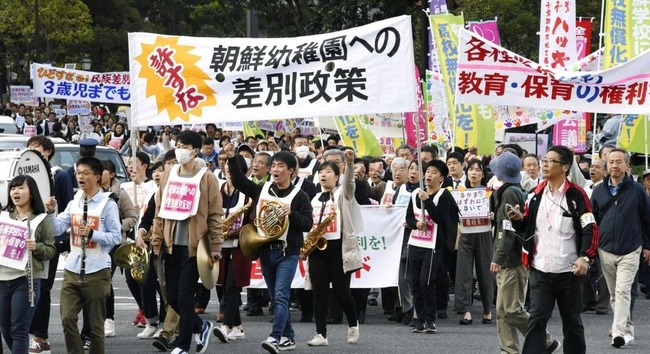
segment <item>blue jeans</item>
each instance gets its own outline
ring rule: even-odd
[[[29,333],[28,335],[30,316],[30,306],[28,297],[29,285],[25,276],[19,278],[7,281],[0,281],[0,330],[7,345],[13,353],[27,353],[29,348]]]
[[[271,336],[280,342],[281,337],[294,338],[294,331],[291,325],[289,307],[291,284],[294,277],[298,261],[298,255],[291,255],[285,256],[282,248],[272,249],[267,246],[262,248],[260,258],[262,273],[268,288],[269,295],[274,305],[273,326]]]

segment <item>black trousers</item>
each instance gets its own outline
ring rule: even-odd
[[[224,325],[225,325],[231,328],[242,324],[240,314],[239,308],[242,303],[241,298],[241,288],[236,287],[234,272],[231,257],[231,249],[225,248],[222,250],[225,268],[225,274],[226,274],[224,287],[224,294],[222,303],[224,303],[223,309],[224,317]]]
[[[342,248],[342,244],[340,239],[338,240],[330,240],[326,249],[322,251],[316,249],[309,257],[309,275],[313,291],[314,305],[314,312],[317,332],[325,337],[327,333],[326,325],[327,321],[327,315],[328,293],[332,293],[345,314],[348,322],[349,327],[357,326],[357,315],[354,298],[351,296],[350,287],[351,272],[343,273]],[[331,282],[332,288],[329,287]]]
[[[443,257],[442,254],[430,249],[409,245],[408,248],[408,264],[411,277],[412,290],[415,310],[420,321],[435,322],[436,311],[437,307],[436,300],[436,277]]]
[[[551,316],[556,300],[563,325],[563,348],[565,353],[580,354],[586,352],[584,329],[581,319],[582,301],[582,279],[575,276],[570,272],[560,273],[545,273],[531,267],[529,280],[530,296],[530,306],[529,310],[530,316],[528,329],[522,350],[522,354],[546,353],[546,333],[547,323]]]
[[[163,258],[169,305],[179,314],[179,333],[178,337],[179,341],[178,347],[188,352],[192,342],[192,333],[199,333],[204,322],[194,310],[194,299],[197,283],[199,278],[196,257],[189,257],[187,246],[183,246],[173,245],[172,254],[163,253]]]
[[[151,257],[149,271],[145,279],[140,285],[140,293],[142,301],[142,308],[146,319],[154,319],[157,317],[160,323],[164,322],[166,314],[166,305],[164,301],[157,277],[156,269],[153,264],[155,262],[153,254]],[[160,305],[158,308],[158,302],[155,294],[158,293],[160,300]]]

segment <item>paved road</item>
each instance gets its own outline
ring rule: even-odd
[[[459,326],[457,315],[452,315],[450,319],[437,321],[438,334],[412,334],[410,328],[386,320],[386,316],[382,314],[381,307],[368,307],[367,322],[359,328],[361,336],[359,343],[352,345],[346,344],[347,325],[328,325],[329,347],[310,348],[306,343],[315,333],[315,323],[295,323],[297,349],[293,352],[304,353],[397,353],[407,351],[411,353],[498,353],[498,345],[495,324],[485,325],[480,323],[481,310],[478,302],[473,309],[474,319],[480,319],[470,326]],[[635,313],[637,338],[634,344],[619,351],[609,345],[610,339],[607,335],[612,315],[596,315],[592,313],[583,314],[587,339],[588,353],[650,353],[650,301],[640,297],[637,302]],[[117,272],[115,277],[116,303],[116,323],[117,337],[107,338],[106,353],[153,353],[157,351],[151,344],[151,340],[136,339],[136,334],[142,330],[129,324],[136,312],[137,307],[131,298],[123,277]],[[239,341],[222,344],[213,335],[207,353],[265,353],[260,344],[268,336],[271,326],[269,322],[270,318],[265,309],[265,317],[243,317],[246,339]],[[61,280],[57,279],[53,296],[54,301],[50,329],[50,342],[53,349],[52,353],[66,353],[59,315],[59,292]],[[549,329],[553,336],[560,338],[562,332],[559,317],[556,311],[549,324]],[[212,320],[216,318],[215,311],[218,307],[215,291],[204,318]],[[292,316],[295,320],[300,317],[300,313],[292,310]],[[9,352],[5,347],[5,354]]]

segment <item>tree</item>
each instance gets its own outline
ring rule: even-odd
[[[0,0],[0,37],[3,38],[6,50],[6,61],[18,75],[18,81],[25,84],[29,79],[28,70],[30,62],[48,62],[61,65],[67,62],[80,62],[88,49],[93,37],[92,20],[85,4],[80,0],[12,0]]]

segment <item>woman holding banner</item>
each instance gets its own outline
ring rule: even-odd
[[[461,233],[458,242],[458,251],[456,267],[455,298],[455,308],[457,313],[463,314],[463,318],[459,321],[460,325],[471,325],[473,322],[470,310],[473,302],[473,269],[475,269],[483,307],[483,318],[482,323],[487,324],[492,323],[491,309],[494,291],[494,279],[490,271],[490,266],[493,250],[490,214],[486,217],[468,218],[462,218],[460,225]],[[469,161],[466,170],[466,187],[472,189],[485,188],[486,182],[486,169],[484,164],[479,160],[475,158]]]
[[[48,274],[44,270],[44,262],[52,258],[56,251],[54,244],[54,229],[51,220],[47,219],[45,209],[35,180],[28,175],[19,175],[12,179],[8,187],[8,205],[0,215],[0,220],[4,227],[13,228],[10,224],[16,225],[16,221],[20,222],[20,226],[30,231],[24,242],[24,248],[20,248],[23,242],[20,238],[11,238],[19,241],[12,246],[12,242],[8,243],[3,251],[22,253],[28,260],[25,268],[5,265],[0,265],[0,330],[5,341],[12,353],[27,353],[29,349],[29,330],[35,307],[38,302],[40,293],[40,279],[46,279]],[[9,231],[2,236],[9,238]]]
[[[314,307],[317,334],[308,342],[309,346],[328,346],[326,325],[327,321],[328,297],[331,282],[333,295],[342,307],[348,322],[348,332],[347,339],[348,343],[356,343],[359,338],[359,328],[355,303],[350,290],[351,272],[361,268],[361,261],[360,250],[356,235],[363,229],[360,213],[360,209],[355,198],[354,165],[354,150],[346,150],[344,154],[346,164],[342,182],[339,187],[340,170],[337,164],[330,162],[325,162],[320,166],[318,176],[322,192],[317,194],[312,200],[314,226],[318,229],[319,225],[329,218],[333,219],[325,228],[322,235],[328,241],[325,249],[321,250],[317,248],[309,256],[309,280],[313,289]]]

